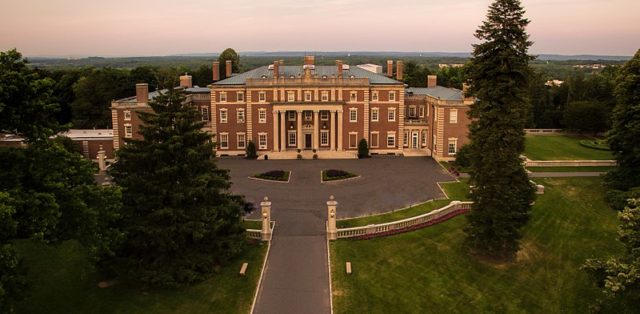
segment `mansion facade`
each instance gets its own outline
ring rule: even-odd
[[[426,88],[407,87],[401,82],[403,74],[402,61],[396,62],[395,73],[392,60],[388,62],[386,74],[370,72],[359,67],[352,67],[339,61],[330,66],[315,65],[314,56],[306,56],[303,65],[286,65],[281,61],[238,74],[231,73],[231,62],[225,63],[227,79],[217,80],[220,66],[216,61],[213,65],[213,83],[207,87],[192,87],[190,75],[180,76],[180,85],[187,92],[187,101],[197,109],[206,123],[203,130],[210,133],[217,146],[217,156],[243,155],[249,142],[254,142],[259,155],[269,158],[296,158],[299,153],[308,155],[312,152],[322,158],[356,158],[358,141],[365,138],[372,154],[390,154],[410,156],[432,156],[440,161],[453,159],[458,149],[467,142],[468,119],[466,112],[473,99],[465,97],[460,90],[437,86],[437,78],[429,75]],[[112,102],[113,146],[117,150],[126,138],[139,138],[138,130],[140,125],[136,112],[152,110],[148,104],[159,92],[149,92],[147,84],[136,84],[136,96]]]

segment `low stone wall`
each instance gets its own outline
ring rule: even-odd
[[[525,129],[525,133],[528,134],[535,135],[554,134],[561,134],[566,133],[562,130],[564,129]]]
[[[547,161],[533,160],[525,160],[525,167],[567,167],[590,166],[616,166],[616,160],[551,160]]]
[[[391,235],[406,232],[423,228],[442,222],[459,215],[470,211],[472,202],[468,202],[452,201],[449,205],[424,214],[392,222],[380,224],[374,224],[360,227],[342,228],[337,229],[337,238],[348,238],[367,239]]]

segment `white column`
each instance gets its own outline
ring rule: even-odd
[[[330,149],[331,151],[335,150],[335,141],[336,133],[335,126],[336,128],[335,117],[336,111],[332,110],[330,113]]]
[[[281,145],[280,151],[286,151],[286,146],[288,141],[287,137],[285,121],[286,121],[286,111],[282,110],[281,112],[280,110],[280,147]]]
[[[342,110],[339,110],[338,113],[338,123],[337,121],[338,127],[337,125],[338,130],[337,134],[338,134],[337,146],[337,150],[340,151],[344,150],[343,149],[343,123],[343,114]]]
[[[302,110],[298,110],[297,113],[297,145],[298,149],[303,149],[302,132]]]
[[[313,116],[314,122],[313,147],[312,145],[313,149],[318,150],[319,148],[319,122],[320,124],[319,117],[319,110],[314,110]]]
[[[267,199],[269,198],[265,196],[263,201],[260,203],[261,207],[262,217],[262,221],[261,240],[264,241],[270,241],[271,239],[270,216],[271,202]]]
[[[279,144],[278,137],[279,139],[278,120],[278,113],[275,109],[273,112],[273,149],[272,149],[274,152],[279,150]]]

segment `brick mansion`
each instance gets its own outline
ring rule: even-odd
[[[468,119],[466,112],[473,99],[465,97],[461,90],[437,86],[437,76],[428,76],[426,88],[406,87],[401,81],[403,77],[403,61],[387,61],[386,74],[372,72],[360,66],[351,66],[338,61],[332,66],[315,65],[314,56],[305,56],[303,65],[286,65],[281,61],[238,74],[231,73],[231,60],[225,64],[226,79],[219,80],[219,63],[214,61],[212,83],[207,87],[192,87],[191,75],[180,76],[180,86],[187,92],[187,101],[201,113],[201,119],[207,123],[203,130],[211,134],[219,156],[243,155],[249,141],[254,143],[260,156],[271,158],[295,158],[299,152],[306,157],[314,151],[321,158],[356,158],[359,139],[366,139],[372,154],[390,154],[410,156],[431,156],[439,160],[452,159],[459,148],[467,142]],[[147,84],[136,84],[136,96],[112,102],[113,147],[116,151],[123,143],[125,138],[139,138],[140,121],[136,112],[152,110],[148,104],[159,92],[149,92]]]

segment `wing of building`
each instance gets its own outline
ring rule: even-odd
[[[314,56],[306,56],[302,65],[285,65],[282,60],[239,74],[232,74],[230,64],[226,65],[226,79],[217,81],[219,64],[214,62],[213,83],[205,88],[192,86],[190,75],[181,76],[181,86],[188,94],[187,101],[197,109],[206,123],[204,130],[210,133],[217,146],[217,154],[221,156],[243,155],[249,140],[254,143],[260,155],[270,158],[296,158],[299,152],[314,152],[321,158],[356,158],[358,141],[365,138],[372,154],[390,154],[410,156],[432,156],[437,159],[453,159],[458,149],[467,142],[468,119],[465,112],[473,100],[464,96],[461,90],[437,86],[437,77],[429,76],[426,88],[407,87],[401,82],[403,74],[402,61],[397,61],[394,74],[392,61],[388,61],[386,75],[347,65],[337,60],[335,65],[315,65]],[[125,138],[137,138],[140,123],[136,112],[152,110],[148,104],[160,91],[149,92],[147,84],[137,84],[136,96],[114,101],[112,105],[112,118],[115,150],[121,146]]]

